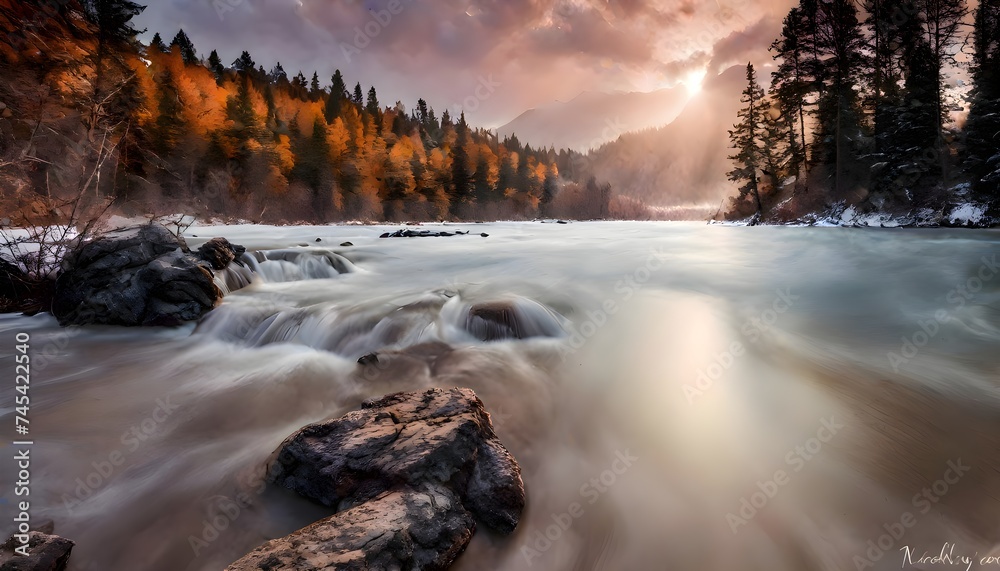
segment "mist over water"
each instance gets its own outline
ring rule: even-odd
[[[514,223],[454,226],[473,234],[446,238],[377,239],[389,227],[197,227],[187,231],[190,246],[217,235],[246,246],[258,277],[197,324],[177,329],[59,328],[51,316],[0,316],[2,366],[14,370],[14,334],[30,332],[32,356],[33,518],[54,520],[57,533],[75,541],[71,570],[217,571],[262,543],[329,515],[329,510],[260,482],[268,458],[283,439],[305,424],[342,415],[370,397],[433,386],[474,388],[491,413],[498,435],[521,464],[529,503],[516,533],[504,539],[481,527],[455,568],[462,570],[809,570],[900,569],[907,545],[918,556],[954,543],[953,558],[976,554],[970,568],[1000,568],[980,560],[1000,553],[1000,389],[1000,234],[988,231],[717,227],[699,224],[602,222],[561,225]],[[13,382],[1,387],[4,424],[12,425]],[[15,474],[5,467],[0,485],[12,491]],[[359,366],[358,358],[378,351],[378,364]],[[967,568],[940,564],[914,568]],[[508,325],[488,319],[502,313]]]

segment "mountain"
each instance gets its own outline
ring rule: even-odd
[[[516,135],[520,141],[536,147],[567,148],[584,152],[616,139],[625,132],[636,131],[667,124],[675,118],[689,98],[689,92],[682,86],[645,93],[639,92],[585,92],[567,102],[556,102],[527,111],[497,130],[500,137]]]
[[[740,105],[740,94],[745,86],[745,69],[737,65],[716,76],[706,78],[700,93],[689,102],[671,123],[659,128],[636,133],[629,133],[587,155],[587,166],[597,179],[611,184],[616,194],[637,199],[647,204],[666,207],[711,203],[713,212],[722,199],[732,194],[733,188],[724,175],[730,169],[727,157],[730,153],[728,131],[736,121],[736,115]]]

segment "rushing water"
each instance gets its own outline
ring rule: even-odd
[[[56,532],[76,541],[71,570],[219,570],[267,539],[283,535],[328,514],[326,509],[259,483],[261,467],[284,438],[304,424],[341,415],[369,397],[430,386],[473,388],[491,411],[498,434],[522,466],[529,504],[516,534],[503,539],[481,529],[455,567],[461,570],[720,570],[899,569],[907,550],[937,555],[947,541],[952,558],[976,554],[970,568],[1000,568],[982,557],[1000,554],[1000,390],[1000,300],[999,235],[991,231],[740,228],[671,223],[502,224],[455,226],[473,234],[442,238],[379,239],[384,227],[191,228],[190,245],[219,234],[260,253],[245,258],[259,276],[198,324],[178,329],[58,328],[51,316],[0,316],[1,364],[13,379],[15,332],[32,334],[32,517],[54,520]],[[13,381],[2,386],[4,431],[12,429]],[[9,458],[0,481],[7,508],[15,501]],[[379,351],[379,364],[361,366],[358,358]],[[913,568],[967,568],[938,562]]]

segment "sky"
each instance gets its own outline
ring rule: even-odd
[[[382,106],[400,101],[410,109],[421,96],[440,114],[446,107],[453,113],[464,110],[471,124],[482,127],[499,127],[526,110],[554,101],[567,101],[585,91],[649,91],[683,84],[695,93],[703,75],[752,60],[766,74],[770,60],[767,47],[779,33],[781,21],[793,0],[241,0],[157,0],[136,20],[139,28],[147,28],[146,41],[157,31],[168,44],[178,29],[183,28],[203,58],[214,48],[227,64],[246,50],[267,70],[279,61],[290,76],[301,70],[308,77],[318,70],[323,86],[329,85],[334,69],[341,69],[350,86],[359,81],[365,92],[375,84]]]

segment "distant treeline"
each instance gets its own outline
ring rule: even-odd
[[[191,212],[257,220],[286,221],[488,219],[548,216],[599,218],[612,216],[612,190],[587,175],[582,155],[568,150],[534,149],[513,136],[500,141],[493,132],[469,127],[464,116],[443,111],[440,116],[421,98],[410,110],[402,103],[383,105],[374,86],[365,91],[359,83],[350,88],[339,70],[326,82],[317,73],[288,75],[280,63],[268,72],[246,50],[228,66],[214,49],[204,59],[181,29],[168,45],[157,33],[148,46],[139,42],[131,21],[145,7],[122,0],[0,1],[0,25],[6,32],[0,43],[0,70],[10,83],[0,87],[0,101],[13,110],[0,142],[4,195],[34,193],[40,197],[69,196],[83,191],[114,199],[119,208],[139,212]]]

